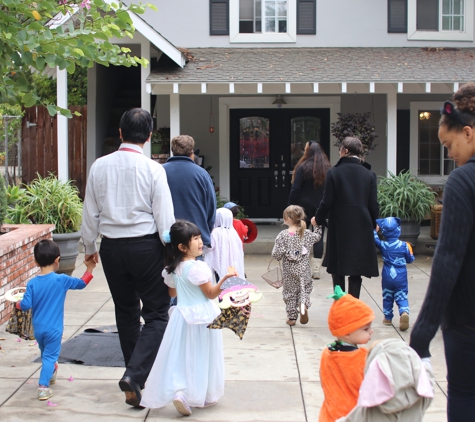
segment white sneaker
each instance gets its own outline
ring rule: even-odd
[[[175,407],[178,412],[179,413],[184,416],[190,416],[192,413],[191,408],[188,403],[186,399],[184,394],[181,392],[179,392],[174,395],[173,403]]]

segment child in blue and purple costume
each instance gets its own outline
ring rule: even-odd
[[[36,264],[41,268],[40,273],[29,281],[26,287],[26,291],[22,300],[16,303],[16,307],[24,311],[32,309],[32,319],[35,337],[41,352],[42,366],[39,381],[38,400],[46,400],[53,396],[53,391],[48,387],[55,382],[58,366],[57,362],[60,352],[64,321],[64,304],[67,291],[73,289],[84,289],[93,277],[92,272],[96,264],[92,259],[85,262],[87,269],[81,279],[62,274],[55,274],[59,267],[60,253],[58,245],[50,239],[43,239],[34,246],[34,255]]]
[[[388,325],[392,325],[393,311],[393,305],[395,301],[398,306],[400,315],[400,323],[399,330],[406,331],[409,327],[408,282],[406,264],[414,262],[414,257],[411,245],[398,239],[401,233],[400,223],[401,219],[394,217],[389,217],[384,219],[377,219],[376,222],[385,239],[384,241],[380,240],[376,231],[374,231],[374,235],[376,246],[380,249],[384,264],[382,274],[383,311],[384,315],[383,324]]]

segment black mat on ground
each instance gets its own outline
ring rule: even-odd
[[[70,363],[81,364],[89,366],[118,367],[125,367],[125,366],[116,326],[104,326],[100,327],[87,329],[79,335],[63,343],[61,347],[61,351],[59,359],[59,363]],[[41,358],[37,358],[34,362],[40,362]]]

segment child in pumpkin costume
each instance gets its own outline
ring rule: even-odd
[[[367,353],[367,348],[358,348],[357,344],[366,344],[370,341],[373,330],[371,324],[375,317],[370,307],[360,300],[342,291],[340,286],[335,286],[335,295],[329,296],[335,300],[329,311],[328,322],[330,330],[337,340],[323,350],[320,365],[320,376],[325,398],[319,416],[319,422],[334,422],[339,418],[345,416],[356,406],[360,387],[363,379]]]

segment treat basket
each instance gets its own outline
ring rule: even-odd
[[[271,269],[271,265],[274,261],[275,260],[271,260],[269,263],[268,267],[267,272],[260,276],[268,283],[268,284],[277,289],[283,286],[283,282],[281,265],[279,261],[276,261],[278,265],[276,267],[272,268]]]

